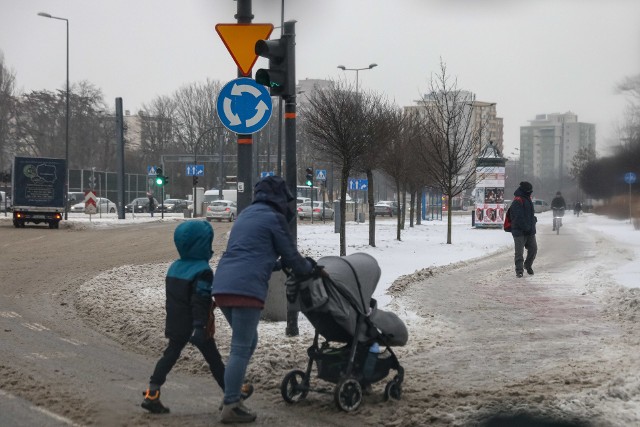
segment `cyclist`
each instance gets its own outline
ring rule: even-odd
[[[577,201],[574,206],[574,212],[576,216],[579,216],[582,209],[582,205],[580,201]]]
[[[551,203],[551,208],[553,211],[554,220],[553,218],[553,231],[557,230],[556,229],[556,218],[564,216],[564,211],[566,208],[566,204],[564,199],[562,196],[560,191],[557,191],[556,195],[553,199]]]

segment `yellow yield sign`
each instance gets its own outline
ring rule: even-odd
[[[217,24],[215,28],[233,59],[245,77],[251,73],[252,68],[256,61],[258,56],[255,52],[255,45],[258,40],[264,40],[268,39],[274,27],[272,24]]]

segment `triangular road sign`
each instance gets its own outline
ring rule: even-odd
[[[248,76],[251,72],[252,68],[256,61],[258,56],[255,52],[255,45],[258,40],[264,40],[268,39],[273,29],[273,24],[217,24],[215,28],[220,37],[243,75]]]

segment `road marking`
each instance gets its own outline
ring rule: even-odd
[[[82,425],[76,423],[71,420],[67,418],[52,412],[44,408],[31,405],[31,408],[44,414],[45,415],[50,417],[58,421],[74,427],[79,427]]]
[[[86,345],[86,343],[74,339],[60,338],[61,340],[76,346],[85,345]]]
[[[9,318],[23,317],[21,315],[15,312],[9,311],[0,311],[0,317]]]
[[[50,329],[40,324],[36,323],[22,323],[22,325],[32,330],[37,331],[41,331],[50,330]]]

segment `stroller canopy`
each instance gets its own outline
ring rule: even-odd
[[[331,256],[322,257],[318,261],[318,265],[324,266],[325,269],[330,275],[337,288],[348,298],[355,309],[362,314],[368,314],[370,301],[379,281],[381,274],[381,270],[375,258],[368,254],[364,253],[356,253],[345,257]]]

